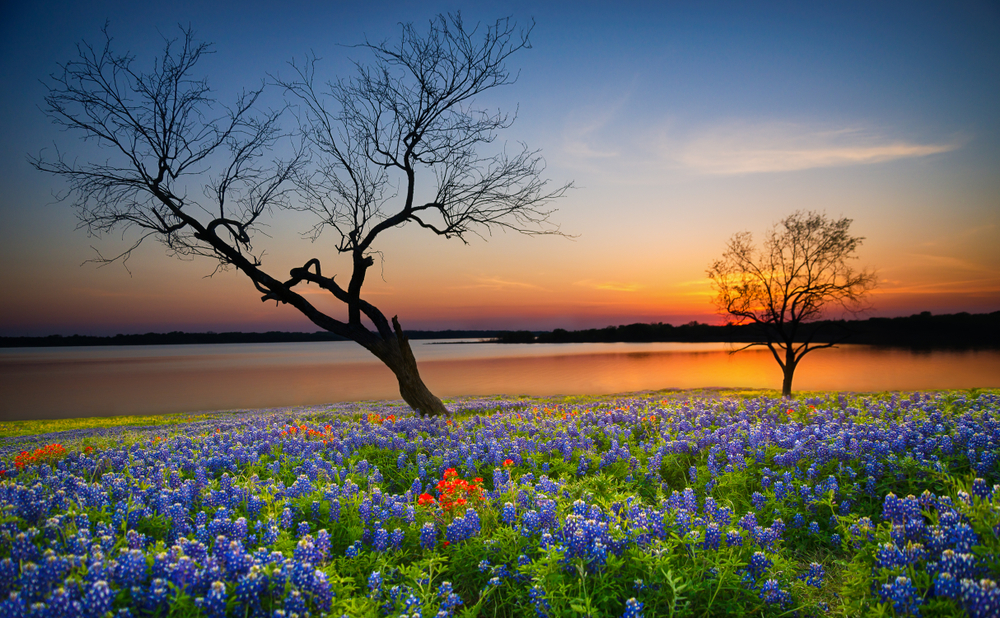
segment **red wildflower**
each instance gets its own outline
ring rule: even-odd
[[[505,467],[509,467],[514,465],[514,463],[512,459],[505,459],[503,463],[504,468]]]
[[[67,453],[66,449],[60,444],[54,443],[37,449],[30,453],[27,451],[21,451],[15,458],[14,463],[17,468],[21,469],[30,464],[35,464],[51,462],[64,457]]]

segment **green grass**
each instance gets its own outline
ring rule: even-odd
[[[191,414],[184,413],[160,415],[138,415],[35,420],[9,421],[0,425],[0,438],[18,437],[94,428],[110,428],[128,426],[146,426],[177,425],[201,421],[218,419],[232,413],[222,412]]]

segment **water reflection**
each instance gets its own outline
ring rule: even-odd
[[[346,341],[272,344],[25,349],[6,350],[0,354],[0,420],[178,412],[314,404],[346,400],[399,399],[393,374],[357,345]],[[414,346],[426,382],[439,396],[598,394],[669,388],[729,387],[780,388],[780,371],[769,351],[760,348],[729,355],[727,344],[592,344],[502,345],[477,343],[447,344],[419,341]],[[1000,350],[922,353],[865,346],[844,346],[808,355],[796,373],[795,389],[861,391],[988,387],[1000,387]]]

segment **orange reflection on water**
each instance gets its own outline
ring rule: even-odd
[[[6,351],[0,355],[0,420],[162,413],[304,405],[353,400],[399,399],[393,374],[353,343],[336,343],[27,350]],[[781,371],[768,350],[754,349],[729,355],[724,344],[696,344],[438,345],[415,341],[415,349],[426,384],[439,396],[601,394],[672,388],[730,387],[780,388]],[[797,370],[793,389],[862,391],[1000,387],[1000,351],[935,352],[926,354],[864,346],[845,346],[808,355]]]
[[[505,393],[513,395],[602,394],[671,388],[743,387],[780,389],[782,373],[769,350],[755,348],[733,354],[721,350],[689,352],[637,352],[492,359],[478,359],[474,361],[431,361],[423,363],[422,371],[428,386],[444,395]],[[950,389],[1000,387],[1000,351],[938,351],[922,354],[900,349],[882,349],[865,346],[844,346],[808,354],[795,372],[793,388],[797,390],[836,390],[859,391]]]

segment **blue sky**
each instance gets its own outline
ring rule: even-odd
[[[880,270],[874,315],[905,315],[927,309],[936,313],[1000,310],[1000,114],[1000,10],[989,2],[773,3],[475,3],[380,3],[375,9],[353,3],[205,3],[43,2],[0,8],[0,187],[2,281],[9,294],[0,315],[0,334],[107,333],[155,330],[313,330],[291,310],[261,304],[251,285],[236,272],[207,277],[211,263],[173,261],[151,242],[125,268],[81,263],[93,256],[92,245],[107,254],[127,240],[114,236],[94,240],[78,229],[70,206],[52,202],[61,181],[31,169],[25,156],[54,145],[84,158],[96,151],[50,125],[41,110],[44,77],[73,56],[79,40],[99,41],[106,20],[117,45],[147,67],[180,22],[216,47],[202,69],[223,102],[270,75],[287,73],[287,61],[313,51],[322,58],[321,73],[332,79],[351,75],[351,61],[367,59],[354,43],[398,37],[399,22],[425,23],[436,14],[461,9],[467,24],[509,15],[523,25],[534,19],[533,48],[511,57],[519,80],[476,103],[517,112],[517,121],[500,139],[541,149],[554,184],[573,180],[578,187],[560,201],[555,219],[575,240],[505,234],[466,246],[403,228],[386,239],[380,277],[367,283],[366,295],[411,328],[575,328],[640,321],[715,321],[705,270],[735,231],[760,232],[798,208],[853,218],[853,231],[865,237],[860,261]],[[291,216],[272,221],[269,262],[279,274],[330,248],[300,239],[309,222]],[[281,106],[280,93],[273,89],[266,102]]]

